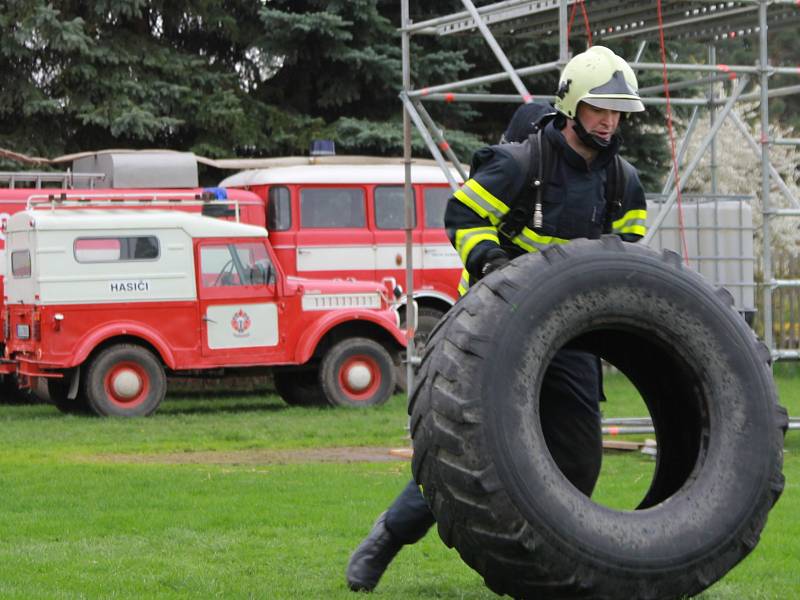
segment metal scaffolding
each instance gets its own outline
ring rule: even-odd
[[[643,0],[622,2],[618,0],[507,0],[478,6],[471,0],[462,0],[464,11],[414,23],[410,17],[409,0],[401,0],[401,22],[403,85],[400,97],[404,107],[404,157],[407,165],[406,186],[407,212],[410,216],[411,121],[455,190],[459,184],[451,174],[450,164],[466,179],[462,164],[470,157],[456,157],[440,129],[423,106],[427,102],[530,102],[534,97],[552,99],[552,90],[532,93],[525,84],[544,72],[558,72],[570,58],[568,40],[585,46],[588,41],[613,46],[613,40],[632,39],[639,42],[637,54],[626,59],[635,71],[693,72],[697,78],[668,84],[670,105],[691,107],[693,112],[677,149],[678,178],[672,169],[664,186],[644,243],[652,244],[660,236],[685,184],[707,154],[712,162],[708,197],[717,201],[718,134],[725,119],[740,131],[744,145],[752,150],[761,167],[762,267],[763,279],[760,292],[764,339],[775,359],[800,359],[800,350],[776,347],[773,332],[773,291],[782,288],[800,288],[800,279],[775,279],[773,267],[773,222],[777,219],[800,217],[800,202],[769,159],[771,145],[800,145],[799,139],[781,139],[771,136],[769,124],[769,100],[800,93],[800,84],[769,88],[769,78],[775,75],[800,76],[798,66],[772,66],[767,60],[768,32],[786,28],[800,29],[800,9],[796,0],[745,0],[741,1],[673,0]],[[419,35],[446,36],[480,34],[503,70],[442,84],[413,86],[411,80],[411,37]],[[549,62],[521,67],[512,65],[495,37],[499,34],[559,38],[558,57]],[[701,42],[708,45],[708,60],[705,64],[648,62],[641,61],[648,43],[663,36],[664,40]],[[758,41],[758,61],[753,65],[725,65],[717,62],[717,47],[746,35]],[[760,114],[760,136],[757,140],[750,132],[737,108],[744,101],[758,101]],[[701,109],[708,111],[709,130],[692,156],[687,156],[692,135]],[[666,105],[663,85],[640,88],[645,105]],[[469,88],[509,80],[514,92],[505,94],[470,92]],[[780,204],[769,197],[773,184],[784,200]],[[417,323],[410,309],[407,321],[412,332]],[[719,96],[719,85],[730,86],[724,99]],[[713,282],[744,287],[743,281],[720,281]],[[693,258],[696,266],[705,258],[697,245],[699,254]],[[586,26],[569,27],[575,17]],[[406,283],[411,298],[412,278],[409,274]],[[413,338],[408,355],[414,357]],[[409,273],[413,267],[409,251],[408,256]],[[406,229],[410,245],[411,227]],[[703,94],[690,95],[699,88]],[[676,95],[686,89],[686,96]]]

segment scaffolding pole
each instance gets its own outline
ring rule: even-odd
[[[423,81],[416,87],[404,76],[402,97],[406,115],[417,127],[431,153],[448,176],[451,186],[455,184],[449,165],[470,162],[438,149],[445,142],[438,127],[423,108],[425,102],[518,103],[535,97],[552,100],[552,91],[537,93],[526,79],[562,69],[570,57],[569,42],[587,41],[590,33],[597,44],[619,38],[641,38],[634,60],[628,62],[636,72],[663,71],[697,74],[693,79],[668,83],[670,92],[684,92],[681,97],[670,97],[671,105],[710,110],[710,131],[681,175],[682,186],[707,153],[716,154],[716,138],[725,119],[741,131],[745,144],[758,156],[761,175],[759,188],[762,201],[762,269],[764,276],[761,293],[764,338],[774,359],[800,359],[800,351],[776,347],[773,331],[773,291],[782,287],[800,287],[800,280],[774,280],[772,224],[776,218],[797,218],[793,211],[800,208],[800,202],[770,160],[770,147],[800,145],[800,139],[771,136],[769,130],[769,100],[800,93],[800,84],[769,88],[769,79],[776,75],[799,77],[800,69],[794,66],[768,64],[768,33],[782,29],[800,29],[800,15],[795,0],[746,0],[736,3],[715,3],[704,0],[664,1],[664,33],[669,39],[695,41],[709,45],[707,64],[672,62],[664,64],[643,59],[647,40],[656,40],[662,30],[656,22],[652,3],[635,0],[626,4],[611,0],[593,0],[590,10],[593,20],[590,32],[572,31],[568,39],[568,8],[579,0],[507,0],[475,7],[474,0],[461,0],[466,10],[414,23],[409,19],[409,0],[402,0],[403,74],[410,72],[410,42],[413,35],[446,36],[480,34],[504,70],[425,87]],[[555,60],[524,66],[512,65],[498,44],[495,31],[517,35],[558,35],[558,55]],[[718,57],[720,46],[745,35],[757,39],[758,57],[754,64],[722,64]],[[759,140],[754,137],[733,107],[748,100],[759,104]],[[670,173],[663,190],[670,195],[650,227],[647,240],[662,226],[669,207],[677,195],[674,173]],[[659,95],[664,86],[651,86],[640,89],[645,105],[665,105],[668,99]],[[679,165],[683,162],[696,122],[693,112],[679,148]],[[516,93],[486,93],[473,88],[508,81]],[[728,99],[715,96],[715,85],[730,79],[734,88]],[[776,207],[770,195],[771,184],[775,184],[790,208]],[[750,77],[759,83],[759,90],[742,93]],[[718,184],[715,170],[708,181],[714,194]]]

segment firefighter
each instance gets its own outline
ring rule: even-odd
[[[518,109],[501,141],[510,142],[482,148],[474,154],[469,179],[447,202],[445,228],[465,267],[460,288],[463,294],[469,285],[522,254],[576,238],[597,238],[603,233],[615,233],[627,241],[636,241],[645,234],[645,194],[634,167],[616,156],[621,142],[616,132],[620,121],[626,113],[644,111],[634,72],[624,60],[605,47],[595,46],[571,59],[561,73],[553,114],[535,119],[536,106],[524,105]],[[590,497],[600,471],[602,447],[599,401],[602,397],[600,358],[582,351],[563,348],[556,353],[543,378],[540,400],[541,422],[548,448],[563,474],[582,492]],[[435,521],[416,483],[411,480],[350,557],[346,575],[350,589],[370,592],[401,547],[420,540]],[[547,172],[539,172],[540,156]]]

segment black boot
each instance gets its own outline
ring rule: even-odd
[[[385,525],[386,514],[384,511],[378,518],[369,534],[359,545],[351,556],[347,567],[346,576],[349,588],[354,591],[371,591],[375,588],[384,572],[403,544],[397,540],[387,529]]]

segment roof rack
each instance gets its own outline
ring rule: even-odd
[[[102,173],[78,172],[69,170],[62,172],[38,171],[22,171],[18,172],[6,171],[0,171],[0,183],[6,183],[8,188],[13,189],[17,188],[19,183],[29,183],[21,187],[25,188],[30,188],[41,189],[45,183],[54,183],[58,184],[62,187],[70,188],[75,187],[76,182],[82,182],[86,187],[94,188],[96,183],[106,176]]]
[[[224,206],[228,204],[233,204],[233,213],[224,213],[225,216],[235,216],[235,221],[240,222],[240,205],[260,205],[255,201],[240,200],[235,198],[219,198],[212,192],[153,192],[109,193],[77,193],[61,192],[56,194],[32,194],[27,198],[26,210],[36,210],[47,209],[99,207],[108,208],[129,208],[133,207],[144,208],[168,207],[173,208],[178,205],[189,206]],[[223,216],[223,214],[213,214],[214,210],[207,213],[203,210],[203,214],[208,214],[212,216]]]

